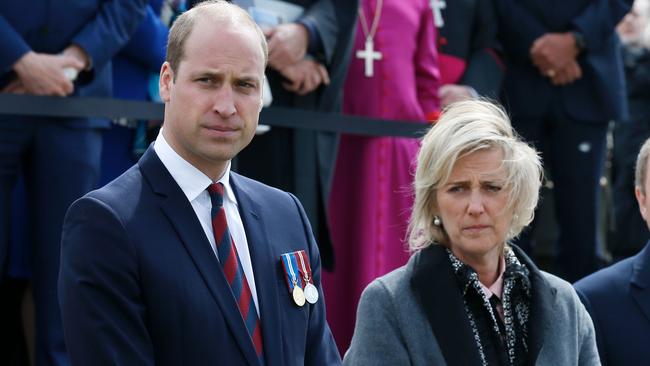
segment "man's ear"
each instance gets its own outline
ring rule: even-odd
[[[159,82],[159,92],[161,100],[165,103],[169,102],[170,98],[172,84],[174,83],[174,75],[173,71],[169,62],[164,62],[162,66],[161,66]]]
[[[647,198],[645,194],[641,191],[640,187],[636,186],[635,189],[635,195],[639,206],[639,210],[641,214],[645,221],[649,221],[647,217],[648,213],[646,209],[646,200]]]

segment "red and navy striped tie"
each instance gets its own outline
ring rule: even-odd
[[[242,268],[236,249],[234,242],[228,228],[223,201],[224,187],[222,183],[213,183],[207,188],[212,202],[211,215],[213,232],[215,239],[219,261],[236,300],[242,317],[252,341],[259,360],[264,365],[263,352],[263,346],[260,322],[252,296],[251,291]]]

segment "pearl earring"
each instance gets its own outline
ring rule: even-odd
[[[434,216],[433,224],[436,226],[440,227],[442,224],[441,220],[438,216]]]

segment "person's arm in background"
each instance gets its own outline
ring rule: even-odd
[[[424,113],[427,121],[433,121],[437,119],[438,114],[440,107],[440,100],[438,95],[438,91],[440,87],[440,77],[438,55],[435,39],[436,39],[436,32],[433,18],[433,14],[428,1],[421,1],[420,25],[417,36],[417,46],[414,59],[415,67],[415,78],[418,102]]]
[[[495,0],[495,4],[499,25],[498,34],[503,39],[503,43],[508,45],[506,52],[511,59],[516,62],[522,64],[530,63],[530,48],[535,40],[547,32],[546,27],[541,23],[524,8],[520,4],[518,0]]]
[[[1,85],[0,92],[27,93],[38,95],[51,95],[64,96],[73,92],[73,83],[62,73],[64,68],[69,67],[80,69],[84,67],[83,63],[68,55],[54,55],[35,53],[28,44],[6,19],[1,13],[0,15],[0,32],[3,38],[3,44],[0,48],[0,74],[7,79],[2,81],[8,85]]]
[[[20,92],[40,95],[54,95],[65,96],[74,92],[73,77],[65,74],[64,69],[71,68],[79,72],[79,83],[84,84],[93,80],[94,70],[101,69],[129,39],[144,15],[146,0],[114,0],[103,2],[94,17],[86,23],[72,39],[69,44],[61,53],[56,55],[34,52],[22,37],[0,13],[0,31],[8,44],[0,52],[0,67],[3,72],[14,71],[17,78],[2,91]]]
[[[467,67],[461,79],[460,83],[470,86],[481,96],[487,96],[494,99],[498,98],[504,74],[504,65],[500,53],[500,48],[497,39],[498,22],[493,0],[478,0],[476,12],[477,16],[475,22],[474,29],[476,29],[472,36],[471,45],[472,50],[467,63]]]
[[[282,24],[266,32],[269,44],[269,65],[277,70],[290,81],[284,85],[287,90],[303,95],[315,90],[321,84],[329,85],[329,74],[331,70],[334,51],[337,46],[338,26],[334,5],[331,0],[317,0],[308,7],[300,18],[293,23]]]
[[[147,0],[112,0],[103,2],[94,17],[80,29],[78,33],[73,37],[70,43],[81,48],[87,57],[89,64],[84,72],[79,75],[80,83],[92,82],[94,75],[94,71],[102,69],[129,40],[145,16]]]
[[[151,71],[158,73],[162,64],[165,59],[166,46],[169,29],[160,19],[152,7],[148,5],[146,8],[146,13],[144,18],[127,44],[120,50],[132,60],[138,62]]]

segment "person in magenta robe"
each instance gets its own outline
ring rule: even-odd
[[[419,146],[418,138],[341,135],[340,143],[329,204],[329,213],[335,257],[335,270],[324,274],[324,288],[326,292],[328,317],[340,350],[346,351],[354,329],[355,311],[362,289],[375,278],[405,264],[409,256],[405,240],[406,230],[413,199],[412,185],[415,159]],[[383,119],[421,122],[425,124],[434,119],[439,110],[438,90],[440,81],[432,10],[428,0],[361,0],[353,55],[344,89],[344,113]]]

